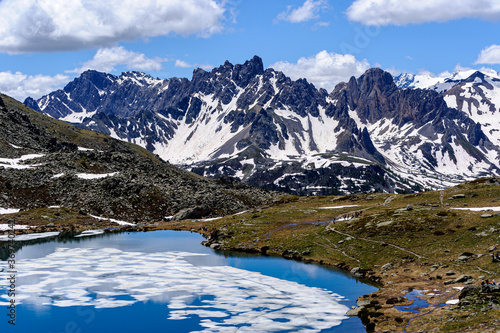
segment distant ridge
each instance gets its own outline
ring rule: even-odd
[[[402,75],[395,78],[381,69],[370,69],[361,76],[340,84],[330,93],[323,89],[317,89],[305,79],[292,80],[281,72],[263,68],[262,59],[256,56],[242,64],[233,65],[229,61],[210,71],[196,69],[191,80],[180,78],[160,80],[139,72],[126,72],[119,76],[91,71],[85,72],[65,87],[35,101],[28,98],[26,104],[52,117],[74,123],[83,128],[93,129],[118,139],[139,144],[164,159],[204,176],[231,176],[253,185],[299,194],[337,194],[350,192],[378,190],[410,192],[427,188],[440,188],[466,180],[499,173],[500,159],[500,144],[495,127],[486,120],[498,111],[497,93],[500,89],[496,78],[486,75],[481,83],[466,73],[432,81],[413,75]],[[480,106],[483,117],[475,116],[459,99],[453,104],[458,88],[468,84],[477,86],[492,104],[487,110]]]

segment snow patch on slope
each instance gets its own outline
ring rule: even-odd
[[[22,163],[23,162],[38,158],[45,156],[46,155],[40,154],[27,154],[29,155],[24,155],[19,158],[0,158],[0,167],[16,169],[28,169],[33,168],[38,166],[40,165],[33,165]]]

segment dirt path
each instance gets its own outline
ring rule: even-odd
[[[338,249],[336,245],[334,244],[329,240],[323,237],[321,238],[327,241],[332,245],[328,245],[314,241],[312,242],[315,244],[322,247],[330,249],[336,251],[340,253],[346,257],[358,262],[360,262],[360,260],[348,255],[346,252],[339,249]]]
[[[358,239],[363,240],[367,242],[374,242],[380,244],[386,244],[389,246],[391,246],[400,250],[414,255],[420,259],[422,258],[426,258],[414,252],[397,245],[381,241],[366,239],[367,238],[358,237],[339,231],[332,227],[327,227],[327,230],[332,231],[345,236],[351,237],[354,239]]]
[[[440,202],[441,206],[444,206],[443,200],[444,196],[444,191],[440,191]]]
[[[392,195],[390,196],[384,201],[383,205],[385,206],[389,206],[390,202],[396,198],[396,195]]]

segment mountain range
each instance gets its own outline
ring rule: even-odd
[[[465,180],[500,173],[500,81],[498,73],[473,71],[456,73],[446,78],[404,74],[396,77],[378,68],[372,68],[359,77],[337,85],[332,92],[317,88],[305,79],[293,80],[273,68],[264,69],[262,59],[256,56],[242,64],[234,65],[228,62],[210,71],[196,69],[191,80],[184,78],[159,79],[140,72],[125,72],[119,76],[88,70],[61,89],[35,100],[28,98],[24,104],[51,117],[72,123],[82,128],[95,130],[120,140],[138,144],[163,159],[200,175],[212,177],[230,176],[252,185],[297,194],[337,194],[351,192],[381,190],[405,193],[426,189],[445,187]]]

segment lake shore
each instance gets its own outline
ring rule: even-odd
[[[402,265],[390,265],[385,267],[377,265],[372,269],[359,269],[359,266],[353,267],[343,262],[339,262],[329,257],[312,257],[297,255],[288,255],[256,246],[226,247],[218,245],[222,239],[210,239],[210,231],[203,231],[203,225],[196,221],[179,221],[167,223],[160,223],[157,228],[171,230],[183,230],[201,233],[207,237],[206,245],[221,251],[238,252],[279,257],[338,268],[350,273],[365,282],[375,286],[380,289],[372,294],[360,296],[357,301],[358,307],[352,310],[351,315],[355,315],[360,317],[368,332],[427,332],[438,331],[446,323],[457,317],[453,300],[458,301],[459,292],[468,284],[461,283],[445,284],[446,281],[459,278],[458,273],[446,276],[446,272],[451,272],[447,265],[434,269],[430,264],[413,263],[409,262]],[[405,296],[413,290],[420,291],[418,298],[426,303],[412,306],[412,302]],[[500,322],[497,318],[497,323],[488,328],[484,327],[474,332],[496,332]],[[447,279],[436,279],[430,278],[429,270],[444,275]],[[461,316],[468,315],[464,311]],[[300,229],[300,224],[296,226]]]
[[[459,296],[463,288],[480,285],[483,280],[500,280],[500,267],[491,261],[491,254],[497,252],[500,217],[494,210],[496,198],[500,197],[500,186],[481,181],[441,191],[404,195],[394,195],[385,193],[352,195],[337,197],[287,197],[272,205],[228,216],[206,219],[175,221],[160,221],[121,226],[109,220],[100,220],[63,208],[52,210],[44,209],[0,216],[0,224],[13,219],[20,225],[37,225],[35,229],[16,230],[18,234],[45,231],[78,232],[95,229],[104,229],[108,232],[167,230],[185,230],[203,234],[206,238],[205,245],[220,251],[235,251],[286,258],[340,268],[359,278],[376,285],[380,289],[369,295],[363,295],[358,300],[358,307],[349,313],[361,318],[368,331],[385,332],[497,332],[500,326],[500,309],[497,295],[464,296],[459,304]],[[475,208],[466,211],[452,208]]]

